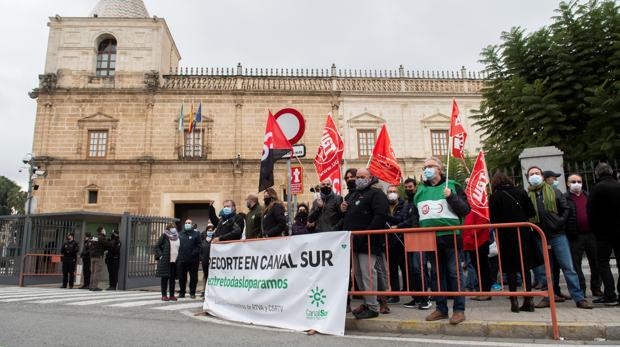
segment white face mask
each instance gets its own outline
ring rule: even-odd
[[[392,193],[388,193],[387,198],[388,196],[388,200],[393,202],[394,201],[398,200],[398,194],[394,192],[390,192]]]
[[[582,190],[582,184],[580,183],[574,183],[570,184],[570,191],[573,193],[580,193]]]

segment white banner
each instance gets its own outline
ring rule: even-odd
[[[301,331],[313,329],[324,334],[344,335],[347,296],[350,266],[350,231],[340,231],[244,242],[211,244],[209,275],[203,309],[213,315],[224,319],[259,325],[272,326]]]

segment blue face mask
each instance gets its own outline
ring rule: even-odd
[[[552,185],[554,188],[558,188],[559,186],[559,181],[555,180],[556,181],[553,181]]]
[[[537,186],[541,185],[543,181],[543,177],[540,175],[537,174],[533,175],[528,178],[528,182],[533,186]]]
[[[192,224],[184,224],[184,230],[188,231],[192,230]]]
[[[224,207],[222,210],[222,214],[225,216],[229,215],[233,213],[233,211],[231,207]]]
[[[423,174],[426,180],[431,180],[435,177],[436,173],[436,172],[435,168],[431,167],[424,169]]]

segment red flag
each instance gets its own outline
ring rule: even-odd
[[[463,127],[461,121],[460,113],[455,99],[453,99],[453,104],[449,134],[449,139],[451,152],[453,157],[458,158],[463,158],[463,153],[464,145],[467,137],[467,133]]]
[[[344,144],[338,132],[331,115],[329,114],[324,128],[317,154],[314,161],[316,171],[319,177],[319,181],[323,181],[327,178],[331,178],[333,191],[338,194],[341,194],[340,183],[340,164],[342,160],[344,148]]]
[[[471,174],[469,182],[466,188],[466,194],[472,211],[490,222],[487,187],[489,183],[489,178],[483,151],[480,151]]]
[[[283,156],[290,152],[292,153],[293,149],[271,112],[269,112],[265,134],[261,162],[259,184],[259,191],[262,191],[274,185],[273,167],[275,162]]]
[[[369,167],[370,173],[380,179],[391,184],[399,184],[401,179],[401,170],[396,158],[392,147],[390,138],[385,125],[383,125],[374,147]]]

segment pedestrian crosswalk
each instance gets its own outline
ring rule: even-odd
[[[160,293],[156,292],[134,291],[110,291],[92,292],[84,290],[74,289],[54,289],[38,287],[11,287],[0,287],[0,306],[3,303],[14,303],[40,305],[55,304],[59,305],[80,306],[102,306],[114,308],[131,308],[152,309],[164,311],[197,310],[202,307],[202,300],[180,299],[176,302],[165,302],[161,301]]]

